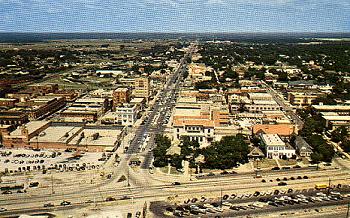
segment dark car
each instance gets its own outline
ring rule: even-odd
[[[108,197],[107,196],[106,201],[116,201],[116,198],[112,197]]]
[[[288,184],[285,182],[280,182],[279,181],[278,186],[286,186]]]
[[[308,179],[310,177],[306,176],[303,176],[303,179]]]
[[[63,203],[62,201],[60,205],[62,206],[66,206],[71,205],[71,202],[67,201],[63,201]]]
[[[280,170],[280,168],[278,167],[273,167],[272,170]]]
[[[39,186],[39,182],[30,182],[29,187],[38,187]]]
[[[179,182],[173,182],[172,185],[181,185],[181,183]]]
[[[7,190],[3,192],[1,193],[3,194],[12,194],[12,191],[8,190]]]

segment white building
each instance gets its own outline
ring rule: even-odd
[[[286,145],[278,135],[279,134],[261,134],[260,138],[261,138],[262,143],[266,146],[266,153],[268,158],[275,159],[280,159],[284,157],[288,158],[292,158],[295,154],[295,149],[290,146]]]
[[[279,111],[281,110],[281,106],[278,105],[275,101],[271,100],[255,100],[250,103],[251,104],[246,104],[245,107],[249,112],[254,112],[271,111]]]
[[[107,123],[124,125],[131,126],[136,122],[138,113],[137,106],[135,105],[124,104],[122,107],[116,107],[116,108],[115,112],[109,112],[107,113],[101,118],[102,122]]]
[[[202,119],[204,120],[196,119],[175,119],[173,125],[173,137],[178,140],[180,140],[182,136],[183,137],[188,137],[192,141],[198,141],[201,146],[201,147],[205,147],[209,145],[214,139],[214,122],[210,120],[208,120]]]

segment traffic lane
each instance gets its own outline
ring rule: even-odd
[[[134,192],[139,192],[138,198],[141,198],[149,192],[151,197],[165,197],[171,195],[171,193],[181,195],[185,198],[190,192],[193,197],[193,195],[210,194],[215,193],[220,186],[224,192],[235,190],[234,191],[237,195],[239,192],[246,193],[251,190],[264,190],[277,189],[281,190],[287,187],[280,187],[275,184],[271,184],[261,183],[259,181],[251,182],[249,183],[249,178],[246,178],[247,182],[237,180],[235,184],[233,181],[221,182],[223,181],[217,181],[210,183],[194,184],[190,186],[184,185],[179,186],[165,185],[160,185],[151,187],[146,190],[144,187],[132,188],[125,190],[125,188],[112,189],[114,188],[106,189],[101,189],[98,191],[94,191],[82,193],[81,192],[73,194],[67,194],[48,196],[39,196],[31,198],[31,202],[28,202],[29,199],[17,199],[14,201],[9,200],[0,203],[3,205],[18,205],[30,203],[34,205],[42,204],[46,203],[44,199],[53,201],[57,201],[64,198],[66,200],[74,202],[82,197],[93,199],[95,195],[105,196],[107,195],[119,198],[125,195],[129,195],[130,189]],[[300,189],[309,186],[309,188],[313,188],[313,183],[310,181],[302,181],[295,184],[290,184],[287,188]],[[328,180],[328,177],[323,178],[312,180],[312,182],[324,182]],[[337,175],[339,181],[345,179],[347,175],[343,176]],[[245,187],[242,187],[242,184],[248,183]]]

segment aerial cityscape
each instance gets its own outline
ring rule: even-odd
[[[80,218],[227,217],[260,217],[347,218],[350,214],[350,2],[342,0],[334,4],[328,0],[315,1],[201,0],[135,0],[115,2],[94,0],[67,1],[33,0],[0,0],[0,27],[0,217]]]

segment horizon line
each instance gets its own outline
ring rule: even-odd
[[[148,31],[150,32],[142,31],[137,31],[121,32],[103,31],[99,32],[93,31],[89,31],[77,32],[79,31],[71,32],[58,31],[56,32],[47,32],[43,31],[39,32],[21,31],[0,31],[0,33],[16,33],[45,34],[86,34],[90,33],[101,34],[350,34],[350,31],[344,32],[345,31],[329,32],[331,31],[325,32],[318,32],[320,31],[314,32],[300,31],[296,32],[288,31],[280,31],[282,32],[274,31],[259,32],[249,31],[245,31],[247,32],[241,31],[236,32],[232,31],[224,31],[218,32],[220,31],[208,32],[183,32],[179,31],[179,32],[175,31],[163,32],[158,32]]]

